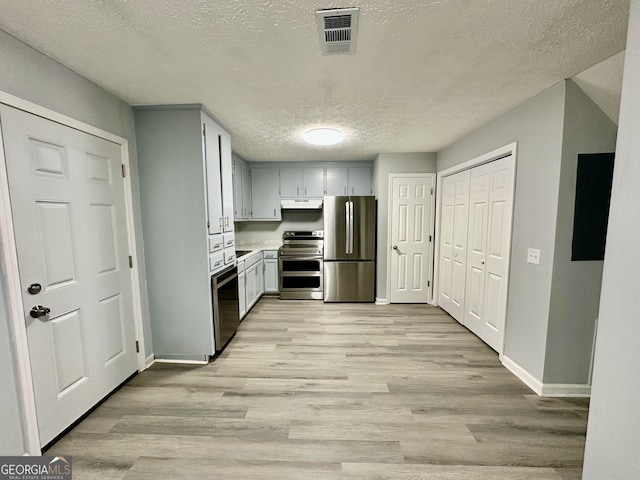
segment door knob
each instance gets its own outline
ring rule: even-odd
[[[480,264],[481,262],[481,265],[483,265],[485,264],[485,260],[481,260]]]
[[[35,295],[41,292],[42,288],[40,284],[36,283],[31,283],[27,288],[28,293],[32,295]]]
[[[48,307],[44,307],[40,305],[38,305],[31,308],[30,312],[30,316],[33,318],[39,318],[45,316],[46,316],[50,313],[50,309]]]
[[[394,250],[398,251],[399,250],[397,245],[394,245],[393,248]]]

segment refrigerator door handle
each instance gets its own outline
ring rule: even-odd
[[[350,237],[351,233],[350,226],[350,205],[349,207],[350,202],[348,201],[346,202],[345,203],[345,223],[346,221],[345,230],[345,235],[346,233],[345,242],[345,254],[349,254]]]
[[[354,232],[354,205],[352,201],[349,202],[350,208],[350,229],[349,250],[348,254],[353,254]]]

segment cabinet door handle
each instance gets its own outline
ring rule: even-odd
[[[276,209],[274,209],[273,212],[273,216],[275,219],[276,215]]]
[[[305,187],[304,192],[305,197],[307,194],[307,187]]]
[[[296,195],[299,195],[299,187],[296,187]]]

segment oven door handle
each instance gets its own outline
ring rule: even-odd
[[[315,255],[311,256],[280,256],[279,259],[284,262],[289,261],[311,261],[315,260],[322,261],[324,258],[320,255]]]

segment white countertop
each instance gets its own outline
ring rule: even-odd
[[[278,240],[245,241],[236,242],[235,249],[236,247],[236,251],[248,251],[249,253],[237,257],[237,260],[242,261],[254,254],[261,251],[270,250],[277,251],[282,244],[282,240],[278,239]]]

